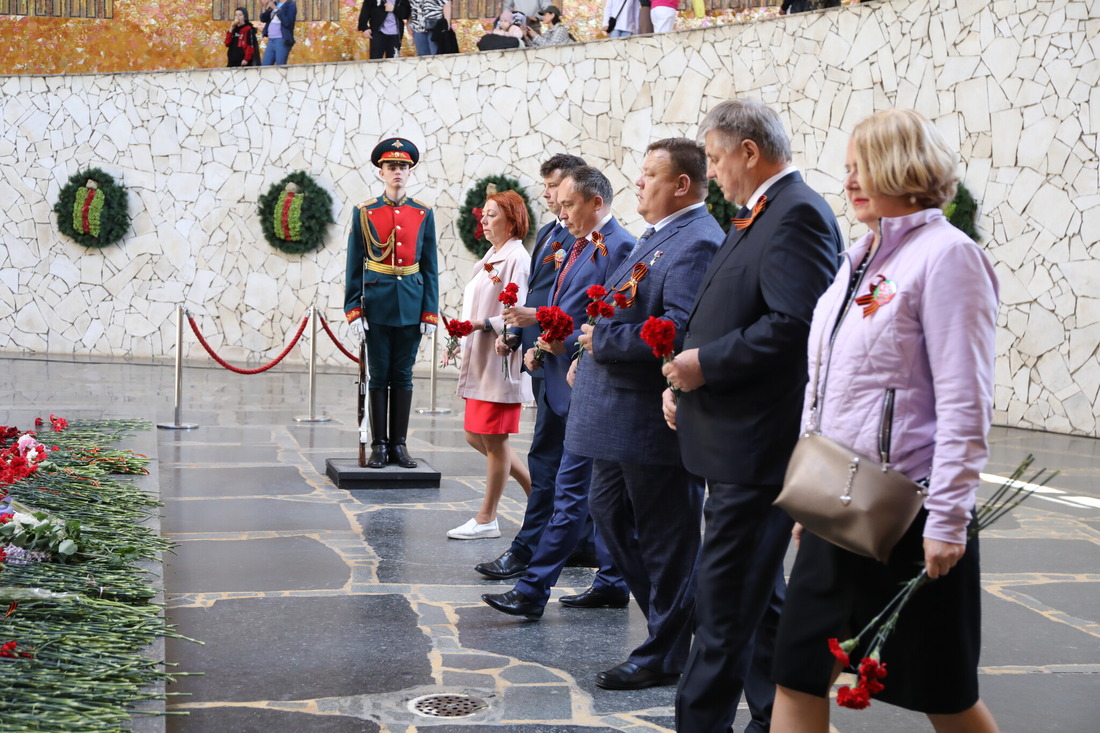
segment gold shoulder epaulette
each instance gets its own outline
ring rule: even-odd
[[[379,197],[375,197],[362,202],[357,205],[358,208],[365,208],[375,204],[380,200]]]
[[[424,202],[415,199],[409,198],[413,203],[422,208],[430,210],[432,207],[428,204]]]

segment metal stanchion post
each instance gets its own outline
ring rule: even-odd
[[[430,403],[428,409],[420,408],[416,410],[418,414],[438,415],[451,414],[450,408],[436,408],[436,394],[437,374],[438,366],[436,361],[438,352],[438,338],[439,330],[438,328],[432,333],[431,346],[431,358],[432,370],[430,374]]]
[[[175,392],[174,423],[168,424],[158,424],[157,427],[161,429],[188,430],[198,428],[197,424],[181,422],[182,383],[183,325],[185,313],[182,303],[177,308],[176,349],[175,372]]]
[[[317,324],[318,315],[316,306],[311,305],[309,314],[310,320],[310,338],[308,384],[308,396],[309,414],[305,416],[294,417],[295,422],[325,422],[330,421],[331,417],[315,415],[315,408],[316,346],[318,333]]]

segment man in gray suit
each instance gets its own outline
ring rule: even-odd
[[[607,279],[608,288],[633,298],[633,303],[593,326],[584,325],[580,341],[588,353],[576,366],[575,382],[566,434],[566,451],[595,458],[589,503],[598,531],[647,619],[648,637],[622,664],[596,675],[596,685],[606,689],[634,689],[675,683],[687,658],[693,621],[695,564],[699,549],[704,486],[702,479],[688,473],[683,466],[675,433],[663,422],[660,397],[666,385],[660,362],[640,337],[641,326],[651,315],[673,321],[678,329],[676,343],[681,345],[683,328],[701,279],[725,234],[704,206],[707,192],[706,161],[702,146],[693,141],[675,137],[650,144],[638,180],[639,212],[650,225],[629,257]]]

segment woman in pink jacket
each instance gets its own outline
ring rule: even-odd
[[[931,122],[912,110],[886,110],[857,125],[848,149],[845,188],[855,218],[871,230],[844,255],[837,279],[816,304],[809,338],[810,378],[803,415],[806,430],[819,422],[821,433],[865,456],[888,456],[886,462],[914,480],[928,482],[924,507],[885,565],[843,550],[796,526],[800,545],[780,623],[772,675],[778,684],[772,731],[825,733],[829,725],[829,689],[841,668],[828,647],[829,638],[848,639],[863,629],[923,564],[932,580],[910,599],[882,650],[881,659],[889,671],[877,699],[927,714],[936,732],[994,733],[998,727],[978,694],[977,669],[980,646],[980,588],[977,538],[968,536],[980,473],[988,456],[986,436],[991,422],[998,282],[984,251],[947,221],[941,208],[953,198],[957,182],[955,157]],[[867,655],[867,638],[849,655],[856,661]]]
[[[464,424],[468,443],[487,457],[486,493],[480,510],[472,519],[446,533],[452,539],[478,539],[500,537],[496,510],[509,474],[517,481],[526,493],[530,494],[530,473],[508,442],[508,434],[518,432],[522,403],[533,399],[529,375],[522,371],[519,351],[502,358],[496,354],[495,339],[503,328],[501,293],[511,282],[518,286],[517,303],[525,302],[531,258],[521,243],[529,228],[526,204],[514,190],[490,195],[483,209],[481,224],[492,247],[475,266],[463,296],[462,319],[471,321],[476,330],[464,339],[457,394],[466,400]]]

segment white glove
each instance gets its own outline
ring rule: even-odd
[[[422,335],[429,336],[433,334],[437,328],[435,324],[425,323],[427,322],[420,322],[420,331]]]
[[[369,326],[364,318],[359,318],[351,322],[350,329],[354,338],[356,339],[357,343],[362,343],[366,337],[366,333],[369,329]]]

